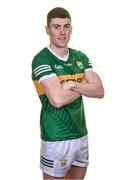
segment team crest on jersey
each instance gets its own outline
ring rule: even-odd
[[[83,63],[81,61],[77,60],[76,63],[79,68],[82,69],[84,68]]]

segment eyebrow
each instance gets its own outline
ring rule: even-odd
[[[59,24],[55,24],[51,25],[52,27],[57,26],[62,26]],[[72,24],[68,23],[63,25],[65,26],[69,25],[70,26]]]

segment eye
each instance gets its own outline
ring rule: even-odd
[[[71,25],[70,24],[66,24],[64,27],[67,29],[70,29],[71,27]]]
[[[58,30],[60,29],[60,26],[58,25],[56,25],[52,27],[55,29]]]
[[[58,26],[54,26],[55,29],[58,29],[60,27]]]

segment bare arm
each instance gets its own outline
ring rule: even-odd
[[[67,104],[70,104],[71,103],[79,97],[82,95],[78,92],[76,92],[74,91],[69,89],[65,90],[64,90],[62,85],[60,83],[59,79],[55,76],[47,79],[44,79],[41,83],[43,86],[45,90],[45,94],[46,93],[49,100],[52,105],[58,108],[59,108]]]
[[[102,83],[100,78],[97,73],[96,74],[93,70],[89,70],[91,71],[87,71],[85,74],[85,78],[87,79],[85,79],[80,83],[71,81],[67,83],[64,85],[64,89],[71,89],[85,96],[90,97],[99,98],[103,98],[104,96],[104,91]]]

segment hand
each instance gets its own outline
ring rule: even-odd
[[[67,82],[62,85],[64,90],[71,90],[76,86],[76,82],[74,81],[69,81]]]

